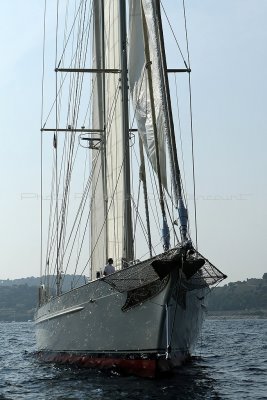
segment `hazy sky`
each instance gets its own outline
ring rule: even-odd
[[[267,214],[267,185],[266,181],[267,161],[267,80],[266,76],[267,52],[267,31],[266,26],[267,0],[189,0],[187,8],[191,59],[196,165],[199,251],[229,276],[229,281],[242,280],[248,277],[261,277],[267,270],[267,234],[266,230]],[[1,250],[0,257],[0,279],[31,276],[39,273],[40,226],[39,207],[39,178],[41,90],[43,0],[1,0],[0,27],[0,95],[1,113],[0,180],[1,184],[0,209],[1,220],[0,231]],[[169,5],[174,9],[180,7],[181,1],[168,0]],[[171,67],[177,66],[174,57]],[[173,24],[177,23],[173,12]]]

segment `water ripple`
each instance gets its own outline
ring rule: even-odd
[[[25,399],[88,400],[126,400],[163,400],[244,399],[262,400],[267,398],[265,391],[265,378],[267,370],[266,340],[267,336],[267,320],[223,320],[206,320],[196,353],[191,363],[176,371],[173,377],[159,380],[146,380],[133,377],[122,377],[115,371],[109,373],[93,370],[87,370],[42,363],[36,360],[34,353],[35,339],[33,323],[0,323],[0,399],[15,400]]]

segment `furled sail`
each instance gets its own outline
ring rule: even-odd
[[[129,83],[135,115],[139,131],[145,147],[147,155],[155,171],[157,172],[156,155],[151,108],[146,70],[146,64],[144,47],[143,26],[140,1],[130,0],[129,7],[130,28],[129,37]],[[157,38],[157,33],[154,4],[152,0],[143,0],[142,4],[148,30],[149,38],[149,48],[152,73],[154,95],[159,149],[161,179],[164,186],[167,190],[165,140],[167,127],[165,106],[162,97],[164,92],[160,61],[160,53]]]
[[[95,126],[101,125],[101,117],[105,125],[101,149],[102,154],[97,154],[99,166],[94,171],[94,182],[92,193],[94,198],[93,202],[91,224],[91,253],[92,277],[95,278],[95,271],[103,268],[107,261],[107,257],[112,257],[115,265],[120,266],[124,253],[124,184],[123,177],[124,159],[122,123],[122,106],[120,73],[108,73],[102,74],[102,83],[104,87],[105,97],[101,95],[104,117],[100,115],[99,106],[99,95],[100,85],[96,85],[94,89],[93,122]],[[95,16],[95,27],[98,20],[102,30],[103,41],[94,48],[94,58],[100,57],[100,47],[102,60],[101,67],[107,70],[121,68],[120,24],[119,17],[120,13],[119,0],[106,0],[102,2],[95,0],[95,12],[99,12]],[[103,3],[103,10],[99,5]]]

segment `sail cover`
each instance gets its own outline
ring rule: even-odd
[[[94,85],[93,98],[93,119],[94,127],[104,126],[106,127],[102,143],[102,149],[95,154],[96,165],[93,175],[92,202],[91,233],[91,256],[92,278],[96,278],[96,271],[103,269],[109,257],[113,258],[115,266],[120,266],[124,250],[124,202],[123,161],[124,157],[123,148],[122,113],[122,99],[120,77],[120,73],[107,73],[103,74],[97,73],[96,77],[98,84]],[[120,13],[119,0],[106,0],[102,1],[94,0],[95,8],[95,14],[94,18],[95,24],[95,44],[93,52],[94,65],[107,69],[121,69],[120,29]],[[96,37],[103,37],[103,41],[98,41]]]
[[[130,0],[129,5],[129,60],[128,64],[129,70],[129,83],[134,111],[139,133],[142,139],[148,157],[154,169],[157,173],[156,154],[149,92],[146,69],[146,65],[143,34],[143,26],[141,10],[141,5],[139,0]],[[155,15],[155,6],[153,0],[143,0],[142,3],[147,26],[148,28],[150,60],[151,62],[153,91],[155,103],[156,120],[159,150],[161,177],[163,185],[167,190],[165,141],[167,126],[166,111],[162,96],[164,92],[163,87],[162,71],[160,59],[160,54],[157,36],[157,31]]]

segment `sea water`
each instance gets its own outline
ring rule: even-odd
[[[192,362],[176,371],[172,377],[158,380],[143,379],[135,377],[123,377],[114,372],[107,373],[99,371],[55,366],[57,365],[40,363],[34,356],[35,340],[34,323],[0,323],[0,399],[95,399],[111,400],[132,399],[190,400],[195,399],[267,399],[267,320],[235,319],[206,320]]]

